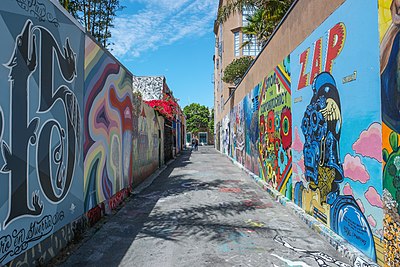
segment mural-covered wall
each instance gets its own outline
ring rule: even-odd
[[[85,81],[84,142],[84,173],[85,211],[89,210],[105,200],[109,200],[112,196],[122,189],[132,185],[132,153],[133,123],[132,118],[133,114],[132,97],[132,76],[89,37],[85,39]]]
[[[133,129],[133,147],[135,148],[133,154],[133,174],[134,186],[141,182],[158,168],[160,164],[160,160],[163,158],[161,152],[162,147],[161,132],[161,128],[163,127],[164,121],[161,116],[158,116],[154,110],[149,106],[140,101],[135,101],[134,110],[134,120],[138,122],[133,124],[138,126]]]
[[[0,266],[28,250],[83,214],[83,159],[82,154],[83,126],[81,122],[83,114],[83,68],[84,52],[83,48],[84,36],[82,30],[49,2],[45,1],[39,5],[36,1],[27,4],[23,1],[3,0],[0,5],[0,29],[3,34],[1,43],[0,62],[0,138],[1,145],[0,164]]]
[[[243,99],[243,105],[239,102],[221,122],[220,141],[221,151],[239,162],[235,143],[239,109],[244,109],[245,125],[245,167],[262,178],[306,211],[381,265],[399,266],[399,186],[396,163],[399,157],[400,128],[399,101],[397,79],[400,23],[397,15],[398,1],[379,1],[379,28],[378,23],[378,3],[373,1],[363,2],[347,0],[319,26],[280,64]],[[285,126],[282,118],[287,117]],[[381,43],[379,52],[378,39]]]
[[[382,110],[382,124],[383,168],[383,184],[384,190],[383,195],[384,213],[384,237],[385,265],[391,267],[400,266],[400,160],[400,151],[399,147],[400,139],[400,111],[399,68],[400,22],[399,18],[400,3],[397,1],[379,0],[379,12],[380,48],[380,63]]]
[[[287,57],[268,75],[260,85],[261,90],[260,95],[259,118],[259,153],[261,177],[284,195],[291,199],[292,189],[291,179],[292,163],[292,158],[290,150],[292,142],[291,111],[290,64],[290,58]]]
[[[229,140],[230,138],[229,147],[229,155],[238,162],[243,165],[245,161],[245,127],[244,106],[244,102],[242,101],[236,106],[232,109],[229,115],[230,127],[229,131],[230,133]]]
[[[259,108],[259,89],[261,84],[259,84],[248,94],[246,96],[243,101],[245,121],[245,167],[252,172],[257,175],[259,175],[259,154],[258,150],[259,134],[258,112]]]
[[[377,3],[373,1],[364,2],[354,1],[347,1],[340,7],[305,40],[291,54],[293,114],[293,177],[294,201],[318,220],[326,224],[333,230],[372,259],[382,261],[382,229],[383,212],[382,208],[381,131],[381,119],[378,64],[379,54],[378,48]]]

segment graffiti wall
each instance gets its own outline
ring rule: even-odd
[[[141,93],[143,100],[147,101],[148,100],[161,100],[163,99],[164,77],[160,76],[156,76],[152,77],[148,76],[144,77],[138,76],[134,76],[133,79],[133,88]]]
[[[397,1],[379,0],[379,9],[380,51],[380,63],[382,111],[383,180],[383,185],[384,189],[383,193],[384,217],[384,249],[385,253],[384,258],[385,266],[400,266],[400,160],[400,151],[399,147],[400,135],[400,94],[398,78],[399,78],[399,63],[400,25],[399,15],[400,3]]]
[[[162,158],[161,151],[162,144],[161,135],[161,127],[163,126],[164,122],[151,107],[140,101],[134,107],[134,120],[137,121],[137,128],[135,127],[133,131],[133,145],[134,149],[133,158],[133,172],[134,186],[141,182],[158,168]],[[134,125],[136,125],[135,121]]]
[[[244,106],[244,102],[242,101],[236,106],[231,110],[230,115],[230,142],[230,146],[229,151],[232,158],[244,166],[245,152],[245,129]]]
[[[230,155],[230,114],[227,114],[223,119],[222,123],[221,142],[222,153],[229,155]]]
[[[259,156],[261,176],[264,180],[290,199],[292,194],[291,174],[292,158],[290,150],[292,142],[291,113],[290,62],[290,58],[287,57],[268,75],[260,85],[261,90],[260,94],[259,119]]]
[[[85,79],[84,142],[84,203],[85,211],[89,210],[105,200],[109,200],[116,193],[132,184],[132,143],[133,133],[132,76],[90,38],[86,36],[85,43]]]
[[[257,175],[259,175],[259,170],[258,143],[259,129],[258,120],[259,98],[259,91],[260,83],[244,98],[243,104],[245,120],[245,167],[252,172]]]
[[[83,111],[83,66],[84,54],[83,47],[84,37],[83,32],[60,11],[47,1],[39,5],[36,1],[29,2],[10,0],[2,0],[0,7],[0,28],[3,35],[1,43],[0,64],[0,140],[1,144],[0,169],[0,266],[28,250],[83,214],[83,167],[82,152],[83,128],[81,123]]]
[[[380,262],[382,258],[382,248],[381,239],[383,234],[382,185],[382,173],[380,106],[379,75],[377,71],[379,54],[378,48],[375,44],[378,39],[377,22],[377,3],[373,1],[364,2],[356,1],[346,1],[300,45],[291,54],[293,140],[292,148],[294,201],[314,217],[325,224],[371,258]]]

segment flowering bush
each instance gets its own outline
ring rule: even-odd
[[[157,111],[163,116],[168,119],[173,120],[176,114],[178,114],[179,108],[178,104],[170,97],[167,98],[163,100],[155,100],[143,101],[146,103]]]

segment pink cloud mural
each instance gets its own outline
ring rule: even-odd
[[[353,145],[352,148],[357,154],[361,154],[363,156],[375,159],[379,162],[382,162],[382,148],[381,146],[382,134],[381,130],[382,128],[380,123],[372,123],[369,128],[361,133],[360,136]]]
[[[365,211],[365,209],[363,204],[361,200],[362,199],[357,199],[356,201],[359,207],[363,214]]]
[[[298,164],[303,173],[305,173],[304,157],[305,156],[302,156],[298,162]]]
[[[346,177],[354,181],[358,181],[364,184],[370,179],[370,176],[366,169],[366,167],[361,163],[361,159],[357,156],[354,157],[349,154],[346,154],[343,165],[345,178]]]
[[[298,152],[301,152],[303,149],[303,142],[301,141],[297,125],[294,130],[295,134],[295,137],[293,141],[292,148],[294,150]]]
[[[353,191],[351,185],[348,183],[346,183],[343,189],[343,194],[346,195],[353,195]]]
[[[380,208],[384,207],[383,206],[382,200],[380,195],[378,193],[374,187],[370,186],[366,192],[365,191],[364,195],[369,203],[373,206]]]
[[[372,215],[369,215],[367,218],[368,223],[369,221],[370,226],[375,227],[376,227],[376,221]]]
[[[292,172],[297,174],[298,172],[297,164],[293,163],[292,166]]]

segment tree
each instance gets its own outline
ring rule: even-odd
[[[111,36],[110,29],[114,26],[113,22],[117,12],[126,7],[121,6],[119,0],[59,0],[59,1],[69,13],[77,19],[93,37],[105,47],[107,48],[109,44],[108,41]]]
[[[264,9],[267,16],[271,17],[278,14],[282,17],[287,11],[290,7],[294,0],[228,0],[227,3],[218,10],[218,14],[217,21],[221,23],[225,22],[233,13],[238,12],[242,12],[244,7],[248,8],[259,9]]]
[[[185,114],[186,118],[187,132],[191,132],[193,134],[197,134],[201,130],[208,129],[209,119],[209,110],[206,106],[198,104],[199,103],[193,103],[189,105],[184,107],[183,112]]]
[[[239,82],[242,78],[251,64],[253,60],[254,59],[250,56],[245,56],[233,60],[230,64],[228,64],[224,71],[224,73],[222,79],[225,83],[238,84]]]
[[[255,10],[252,16],[247,18],[249,23],[243,27],[242,32],[248,35],[250,40],[242,44],[242,48],[252,42],[252,36],[256,37],[258,45],[264,46],[276,27],[282,19],[294,1],[295,0],[228,0],[227,4],[219,8],[217,21],[221,23],[225,22],[229,17],[231,15],[236,12],[242,12],[244,7]]]
[[[211,113],[208,125],[209,132],[212,134],[214,134],[214,109],[211,109]]]
[[[247,18],[248,24],[242,28],[243,34],[247,34],[249,37],[249,41],[244,42],[241,47],[241,48],[252,43],[252,38],[255,37],[257,41],[257,45],[263,47],[266,43],[273,32],[275,28],[282,18],[280,14],[276,14],[271,16],[268,15],[266,9],[257,9],[251,17]]]

